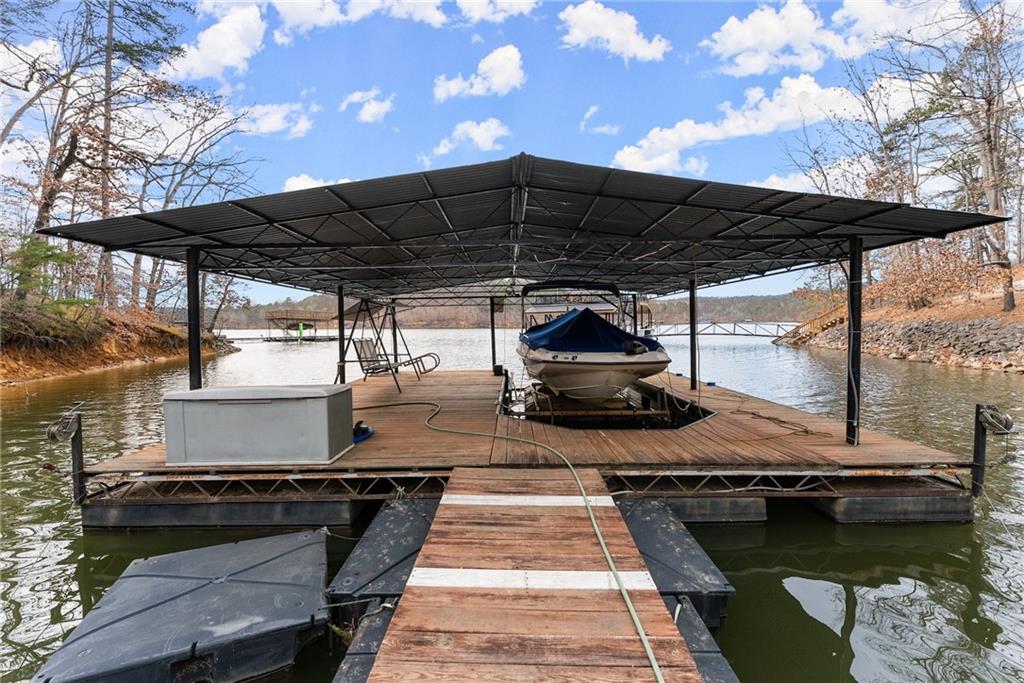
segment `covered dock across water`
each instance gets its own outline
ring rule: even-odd
[[[202,478],[162,461],[160,445],[80,469],[85,507],[141,503],[142,507],[201,497],[219,502],[265,501],[267,496],[295,496],[307,503],[321,497],[350,500],[391,494],[396,486],[434,492],[454,466],[549,466],[557,463],[509,435],[557,444],[577,462],[601,467],[618,487],[677,495],[792,495],[837,497],[850,490],[831,482],[858,478],[857,494],[901,495],[964,493],[956,478],[971,466],[970,457],[944,453],[862,429],[860,371],[862,264],[865,251],[992,224],[1004,218],[890,203],[646,174],[519,154],[509,159],[57,227],[43,233],[186,263],[191,387],[201,387],[198,282],[202,270],[338,296],[338,319],[361,304],[392,312],[397,306],[482,304],[491,307],[493,372],[438,372],[406,385],[407,395],[444,405],[438,422],[495,434],[490,439],[438,434],[419,426],[422,411],[407,407],[373,415],[378,434],[330,466],[299,468],[283,487],[275,468],[207,468]],[[587,279],[614,282],[631,300],[688,292],[691,320],[698,320],[698,288],[834,262],[848,263],[848,356],[846,420],[843,424],[700,383],[695,326],[690,326],[690,371],[687,379],[665,375],[648,380],[676,399],[708,406],[715,414],[695,425],[672,430],[576,430],[519,419],[496,410],[507,388],[496,364],[493,311],[518,296],[523,285],[538,281]],[[354,384],[356,407],[388,400],[386,383]],[[345,334],[339,337],[339,360],[345,360]],[[124,518],[98,515],[99,524]],[[346,381],[346,363],[340,363],[340,380]],[[145,492],[158,500],[134,500]]]
[[[560,678],[623,680],[719,680],[706,662],[726,665],[719,654],[698,649],[704,627],[686,632],[678,619],[685,602],[657,580],[658,535],[682,521],[754,521],[765,518],[764,498],[776,496],[807,498],[840,521],[968,521],[973,509],[967,478],[984,474],[972,456],[943,452],[862,428],[860,369],[862,265],[865,251],[991,224],[1003,218],[878,202],[646,174],[522,155],[510,159],[52,228],[44,233],[186,264],[191,387],[201,387],[199,275],[204,270],[338,296],[338,320],[353,306],[393,312],[400,306],[479,304],[491,311],[492,367],[473,371],[437,371],[399,383],[381,375],[351,384],[354,414],[373,423],[377,434],[327,464],[169,464],[163,444],[108,458],[83,458],[80,431],[73,449],[74,492],[87,527],[348,525],[364,504],[400,497],[442,499],[419,545],[402,558],[407,570],[395,616],[381,625],[377,643],[339,671],[339,680],[398,680],[413,673],[433,680]],[[497,366],[493,313],[532,282],[595,280],[614,283],[631,299],[634,328],[638,299],[688,292],[691,320],[698,320],[698,288],[836,262],[848,263],[848,360],[846,418],[838,422],[700,381],[695,325],[690,326],[690,373],[649,376],[634,389],[654,402],[695,407],[700,418],[669,427],[552,424],[508,410],[513,377]],[[655,498],[665,511],[648,537],[628,513],[632,499]],[[339,337],[339,380],[346,381],[344,332]],[[713,610],[702,618],[713,627],[721,615]]]

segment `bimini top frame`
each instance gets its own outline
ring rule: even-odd
[[[199,252],[198,268],[311,291],[334,292],[342,284],[350,296],[388,301],[468,300],[504,297],[527,282],[555,279],[600,279],[616,282],[623,290],[653,297],[686,290],[692,279],[703,286],[847,259],[850,238],[861,238],[867,250],[1003,221],[1002,217],[910,207],[906,205],[679,178],[566,162],[522,154],[500,161],[355,182],[44,229],[41,233],[183,262],[191,249]]]

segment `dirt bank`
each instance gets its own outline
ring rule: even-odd
[[[925,308],[915,310],[894,306],[875,306],[865,311],[862,350],[867,354],[960,367],[983,368],[1024,374],[1024,280],[1016,280],[1017,308],[1009,313],[1002,312],[1001,293],[997,290],[951,296]],[[809,345],[835,349],[846,349],[846,326],[840,326],[827,331],[810,341]],[[1024,276],[1024,270],[1018,268],[1017,278]]]
[[[116,312],[105,312],[96,317],[91,314],[75,318],[62,316],[32,308],[4,308],[0,325],[0,380],[4,385],[69,375],[125,365],[187,357],[187,336],[184,330],[141,315],[129,315]],[[203,355],[233,352],[239,350],[211,335],[204,335]]]

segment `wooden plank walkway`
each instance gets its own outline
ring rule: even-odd
[[[258,467],[261,471],[300,471],[442,469],[464,466],[517,466],[560,465],[560,461],[546,450],[497,438],[475,437],[434,432],[422,423],[432,410],[426,405],[379,408],[369,407],[398,402],[420,401],[441,403],[443,410],[433,423],[460,429],[532,439],[558,448],[576,464],[622,470],[688,468],[771,471],[836,470],[847,468],[889,468],[970,465],[970,454],[955,455],[863,428],[861,445],[853,448],[844,442],[844,423],[719,387],[701,386],[700,404],[718,412],[703,422],[674,430],[604,429],[573,429],[497,415],[497,402],[502,379],[486,371],[437,371],[417,381],[412,374],[402,377],[403,393],[398,393],[389,376],[352,382],[356,418],[374,426],[376,435],[329,465]],[[162,443],[87,466],[87,474],[143,471],[153,473],[210,471],[210,466],[167,465]],[[697,400],[685,377],[671,377],[671,390],[682,399]],[[250,471],[254,466],[216,466],[217,472]],[[663,374],[644,381],[669,388],[669,378]],[[809,433],[799,430],[799,425],[807,426]]]
[[[453,472],[428,535],[378,653],[369,681],[519,681],[526,680],[651,681],[654,677],[639,636],[602,555],[577,487],[566,468],[522,469],[457,467]],[[583,469],[580,474],[604,536],[667,681],[693,683],[702,680],[685,641],[676,628],[619,513],[596,469]]]

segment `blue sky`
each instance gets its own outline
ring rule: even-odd
[[[264,192],[497,159],[521,152],[582,162],[725,181],[811,189],[785,158],[784,142],[804,122],[813,123],[848,102],[841,58],[858,59],[872,50],[872,35],[917,21],[920,3],[890,1],[805,4],[795,0],[783,4],[630,2],[533,3],[496,0],[455,2],[380,0],[345,4],[320,0],[282,3],[200,3],[194,17],[187,17],[186,54],[174,67],[177,78],[223,92],[233,108],[253,107],[249,134],[237,136],[234,143],[261,160],[255,185]],[[708,295],[786,292],[800,281],[796,274],[714,288]],[[247,293],[256,301],[272,300],[295,292],[253,284]]]

